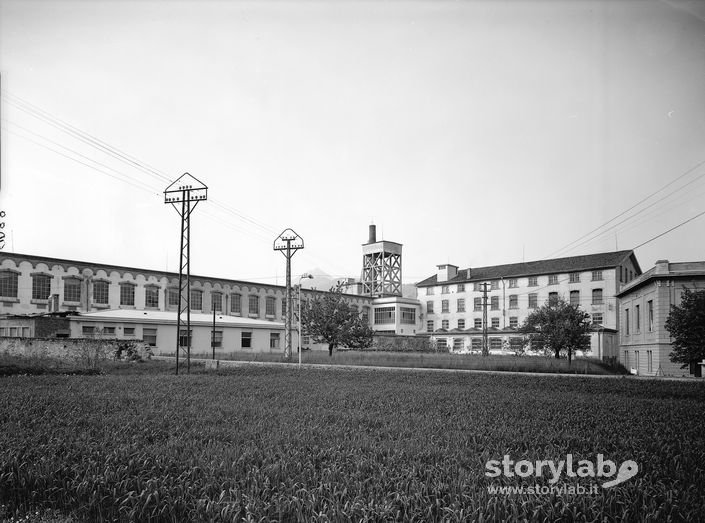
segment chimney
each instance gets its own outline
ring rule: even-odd
[[[437,265],[437,282],[439,283],[447,281],[456,277],[457,275],[458,267],[454,265],[450,264]]]
[[[369,237],[368,242],[369,244],[374,243],[376,243],[376,227],[374,224],[370,224],[372,225],[369,225]]]

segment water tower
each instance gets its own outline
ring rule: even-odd
[[[363,253],[363,264],[361,281],[362,287],[362,294],[373,297],[402,296],[402,283],[401,264],[402,244],[394,242],[376,240],[376,227],[373,223],[369,228],[369,238],[367,243],[362,245]]]

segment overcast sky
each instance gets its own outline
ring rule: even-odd
[[[349,1],[272,2],[0,0],[0,68],[3,92],[0,208],[5,211],[6,251],[178,272],[180,217],[163,199],[163,189],[186,171],[209,186],[209,200],[198,204],[192,218],[192,273],[282,284],[285,272],[284,256],[272,250],[273,239],[288,226],[305,238],[305,249],[293,256],[293,275],[318,267],[332,276],[361,276],[361,246],[373,221],[381,238],[403,244],[403,278],[408,284],[434,274],[436,265],[449,262],[464,268],[633,248],[705,211],[705,11],[703,2],[545,1]],[[635,250],[643,271],[664,257],[672,261],[705,260],[705,215]]]

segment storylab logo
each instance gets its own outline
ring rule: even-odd
[[[576,462],[571,454],[567,454],[565,460],[539,460],[533,461],[525,460],[513,461],[509,455],[504,455],[502,460],[489,460],[486,464],[485,477],[496,478],[502,476],[509,478],[548,478],[548,485],[519,486],[515,487],[488,487],[489,493],[523,493],[538,494],[547,493],[570,494],[596,494],[599,490],[597,485],[593,485],[589,488],[580,485],[560,486],[556,484],[563,478],[593,478],[601,482],[600,486],[606,489],[622,483],[634,477],[640,471],[637,463],[631,460],[624,461],[618,466],[612,460],[605,460],[603,454],[598,454],[595,461],[583,459]]]

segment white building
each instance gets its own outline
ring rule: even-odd
[[[496,351],[509,347],[518,348],[524,343],[517,329],[530,313],[554,296],[559,296],[589,313],[596,328],[591,340],[592,356],[600,358],[614,358],[618,357],[616,334],[619,328],[617,293],[629,282],[639,275],[641,271],[633,251],[613,252],[476,268],[461,269],[451,264],[439,265],[435,274],[417,284],[417,297],[423,303],[425,331],[442,344],[448,344],[455,351],[482,350],[483,322],[483,284],[487,283],[487,323],[490,349]]]

